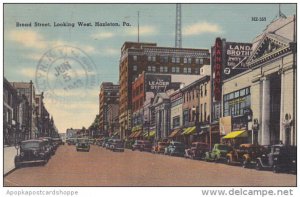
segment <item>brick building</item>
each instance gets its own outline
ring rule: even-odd
[[[112,132],[108,128],[113,126],[115,130],[117,126],[118,128],[118,124],[115,123],[119,121],[115,118],[118,117],[118,110],[116,110],[119,104],[119,85],[114,84],[111,82],[103,82],[100,87],[99,100],[99,129],[101,134],[106,135],[110,135],[108,134]],[[114,119],[114,126],[111,124],[110,119]],[[112,115],[109,115],[109,111],[110,113]]]
[[[132,82],[144,71],[152,73],[170,74],[199,75],[201,66],[210,64],[209,53],[209,49],[195,49],[181,48],[159,47],[154,43],[147,43],[125,42],[121,49],[121,53],[119,70],[120,98],[119,118],[120,128],[120,134],[121,138],[124,138],[130,134],[132,127],[132,119],[131,121],[132,113]]]

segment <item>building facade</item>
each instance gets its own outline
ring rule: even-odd
[[[118,116],[118,111],[114,109],[119,105],[119,85],[115,84],[111,82],[103,82],[100,87],[99,100],[99,126],[100,134],[105,135],[109,135],[112,131],[109,130],[109,126],[112,127],[119,127],[115,123],[112,125],[109,120],[111,115],[111,118],[115,119],[115,116]]]
[[[247,67],[250,69],[223,81],[222,92],[223,96],[222,101],[222,113],[223,117],[232,116],[232,130],[242,129],[248,131],[248,142],[257,143],[263,145],[268,145],[281,143],[289,145],[296,145],[296,114],[295,110],[296,102],[296,85],[295,80],[296,56],[296,52],[295,48],[296,44],[296,27],[295,29],[296,20],[294,16],[288,17],[279,17],[266,27],[263,33],[256,37],[252,43],[252,52],[246,62]]]
[[[205,49],[191,49],[179,48],[161,47],[157,47],[156,43],[145,43],[125,42],[122,47],[121,50],[119,81],[120,85],[120,116],[119,120],[120,124],[120,134],[121,138],[125,138],[125,136],[129,136],[132,128],[132,82],[144,71],[153,73],[170,74],[199,75],[200,67],[205,64],[210,64],[209,55],[209,50]]]

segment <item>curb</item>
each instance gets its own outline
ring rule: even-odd
[[[4,173],[3,177],[5,177],[15,171],[17,168],[14,167],[14,168],[5,173]]]

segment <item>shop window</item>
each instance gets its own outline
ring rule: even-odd
[[[133,71],[137,71],[137,65],[134,65],[133,67]]]
[[[175,116],[177,117],[173,117],[173,126],[172,124],[173,128],[176,128],[180,126],[180,116]]]

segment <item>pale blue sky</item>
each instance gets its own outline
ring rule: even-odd
[[[89,55],[96,65],[100,85],[102,81],[111,81],[117,84],[119,76],[119,66],[120,48],[125,41],[137,41],[137,12],[140,11],[140,42],[155,42],[160,46],[174,47],[175,13],[175,4],[94,4],[44,5],[24,4],[20,5],[6,4],[4,8],[4,76],[10,81],[35,81],[35,70],[39,60],[45,52],[53,47],[65,44],[79,48]],[[182,4],[182,15],[183,47],[190,48],[203,48],[210,49],[216,37],[221,37],[233,42],[251,42],[278,14],[278,4]],[[84,126],[88,127],[98,112],[98,97],[99,87],[95,86],[93,91],[89,92],[85,100],[76,99],[76,94],[66,95],[67,104],[57,104],[46,99],[46,106],[53,115],[60,132],[70,127],[76,128]],[[78,21],[91,22],[128,22],[133,26],[129,27],[77,27],[72,28],[66,27],[53,27],[54,22],[72,22],[77,23]],[[16,28],[16,22],[36,22],[50,22],[52,27],[44,28],[35,27],[27,28]],[[282,12],[287,16],[296,14],[296,4],[281,4]],[[257,22],[251,20],[251,17],[266,17],[266,21]]]

